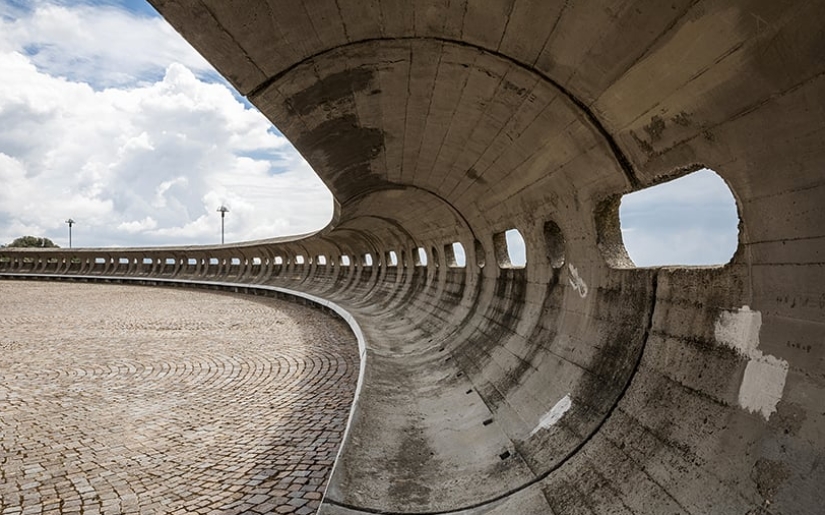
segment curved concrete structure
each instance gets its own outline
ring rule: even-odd
[[[825,203],[825,38],[820,27],[825,8],[820,2],[730,1],[623,2],[501,1],[243,1],[152,0],[157,9],[293,142],[332,190],[340,209],[327,230],[301,238],[221,247],[5,252],[4,271],[227,281],[279,285],[331,300],[349,310],[365,331],[368,358],[360,398],[320,512],[325,513],[607,513],[817,514],[825,500],[825,275],[823,271]],[[721,175],[736,196],[740,218],[739,247],[730,264],[711,268],[635,268],[622,247],[617,204],[623,194],[686,174],[704,165]],[[526,240],[527,267],[510,267],[503,232],[517,228]],[[450,246],[457,241],[467,250],[467,267],[454,267]],[[426,267],[414,263],[419,246],[429,255]]]

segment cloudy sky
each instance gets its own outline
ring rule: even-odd
[[[738,217],[735,200],[729,188],[717,174],[705,169],[661,185],[629,194],[623,197],[620,212],[624,243],[636,266],[649,266],[663,264],[676,264],[699,265],[728,263],[737,248],[738,234]]]
[[[68,243],[67,217],[74,219],[73,242],[76,246],[125,246],[179,244],[211,244],[220,242],[220,215],[215,211],[223,203],[231,209],[226,218],[227,242],[306,232],[324,227],[332,215],[332,196],[295,150],[266,119],[244,101],[149,5],[141,0],[112,2],[0,1],[0,143],[0,244],[23,235],[47,236],[63,247]]]
[[[220,217],[216,210],[222,203],[230,207],[225,234],[228,242],[302,233],[322,228],[332,215],[332,197],[306,163],[276,129],[229,86],[144,0],[0,0],[0,153],[0,244],[24,235],[47,236],[63,247],[69,244],[65,219],[74,218],[73,243],[77,246],[120,246],[212,244],[220,242]],[[736,215],[732,197],[722,181],[712,172],[701,172],[664,186],[660,193],[641,192],[625,197],[622,208],[623,233],[632,258],[640,266],[664,263],[702,264],[727,262],[735,247]],[[523,261],[523,251],[514,248],[513,262]]]

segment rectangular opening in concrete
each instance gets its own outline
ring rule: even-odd
[[[526,264],[526,246],[523,237],[517,229],[513,228],[493,235],[493,242],[496,259],[500,268],[523,268]]]
[[[738,248],[738,232],[739,218],[736,201],[727,183],[715,171],[705,168],[670,181],[624,195],[621,200],[618,214],[622,240],[627,253],[636,266],[644,267],[667,266],[696,266],[723,265],[729,263]]]

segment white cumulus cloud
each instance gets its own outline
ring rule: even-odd
[[[245,105],[223,82],[210,79],[202,61],[162,19],[141,16],[113,7],[35,2],[33,10],[16,10],[0,1],[0,105],[0,244],[28,234],[49,237],[62,246],[68,244],[67,218],[74,218],[73,239],[75,246],[121,246],[207,244],[220,242],[220,214],[215,211],[223,203],[232,207],[226,218],[226,241],[239,241],[306,232],[322,228],[332,215],[332,195],[296,151],[261,114]],[[73,66],[71,54],[84,62]]]
[[[7,51],[22,50],[37,67],[55,76],[60,76],[104,86],[133,84],[139,78],[156,76],[169,63],[178,62],[193,70],[203,73],[214,73],[210,65],[160,17],[140,16],[118,7],[102,4],[72,3],[43,0],[33,0],[29,9],[14,8],[7,1],[0,8],[0,50]]]

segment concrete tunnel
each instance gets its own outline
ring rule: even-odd
[[[234,280],[275,284],[333,301],[348,310],[362,327],[367,345],[361,390],[320,514],[813,514],[825,511],[825,44],[825,3],[754,0],[593,1],[521,0],[267,0],[150,0],[157,10],[295,145],[334,194],[337,212],[327,229],[298,239],[247,243],[209,255],[328,257],[329,267],[312,261],[270,278],[240,273]],[[722,177],[735,197],[740,223],[737,249],[729,264],[713,267],[635,267],[625,251],[617,214],[622,195],[709,167]],[[524,236],[528,263],[522,268],[509,265],[504,232],[515,228]],[[454,267],[453,242],[466,249],[466,267]],[[417,248],[426,250],[429,264],[416,267]],[[352,267],[339,266],[343,255],[353,259]],[[186,277],[185,267],[174,267],[173,276]]]

